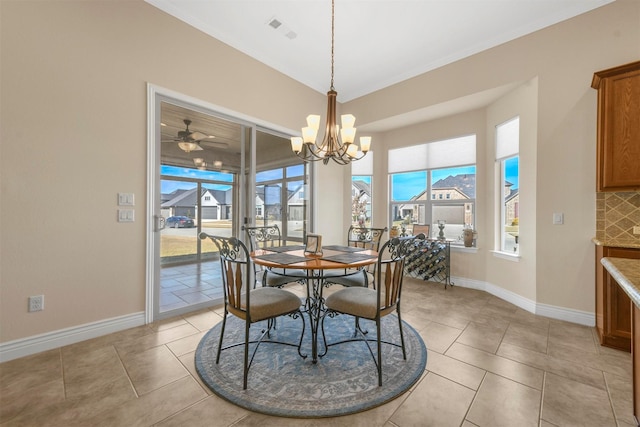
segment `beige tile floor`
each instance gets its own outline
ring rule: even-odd
[[[176,309],[180,309],[194,304],[210,302],[216,299],[222,299],[222,289],[220,275],[219,260],[213,260],[195,264],[187,264],[171,266],[162,266],[160,276],[160,300],[159,305],[160,313]]]
[[[485,426],[633,426],[630,354],[598,346],[594,329],[534,315],[481,291],[455,287],[444,290],[441,285],[406,278],[403,299],[403,318],[421,333],[429,351],[426,371],[421,379],[411,390],[383,406],[358,414],[330,419],[301,420],[272,417],[251,412],[224,401],[202,385],[194,369],[194,351],[203,334],[220,320],[220,308],[201,311],[0,364],[0,425],[5,426],[287,426]]]

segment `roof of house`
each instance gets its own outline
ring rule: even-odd
[[[468,198],[475,198],[476,188],[476,174],[460,174],[455,176],[449,175],[447,178],[441,179],[431,185],[433,189],[456,189]]]
[[[370,186],[367,182],[360,180],[353,180],[351,185],[357,189],[359,193],[363,192],[367,195],[370,196]]]
[[[196,195],[197,188],[187,190],[175,190],[174,192],[162,195],[163,202],[160,207],[187,206],[194,206],[197,204]],[[230,190],[222,191],[224,190],[216,190],[204,188],[201,188],[201,197],[208,193],[210,193],[216,200],[220,204],[231,204],[226,202],[227,196],[231,194]],[[165,200],[165,196],[173,196],[172,198]]]

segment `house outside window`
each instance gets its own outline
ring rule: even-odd
[[[373,178],[373,153],[371,150],[365,157],[357,161],[351,163],[352,172],[351,193],[352,206],[351,209],[351,225],[362,227],[373,227],[372,199],[373,191],[372,192]]]
[[[446,238],[462,244],[462,231],[465,227],[473,227],[475,222],[476,176],[476,139],[475,134],[461,137],[413,146],[389,150],[390,207],[391,226],[397,226],[407,234],[412,234],[414,224],[430,224],[430,237],[436,237],[439,231],[437,222],[442,220],[445,224],[444,233]]]
[[[499,172],[497,186],[499,190],[497,213],[499,223],[496,250],[501,252],[518,255],[520,242],[519,235],[519,117],[516,117],[496,126],[496,168]]]

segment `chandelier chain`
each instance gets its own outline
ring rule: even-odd
[[[307,126],[302,128],[302,137],[296,136],[291,138],[292,151],[305,162],[322,161],[325,165],[331,160],[340,165],[345,165],[362,158],[370,151],[371,137],[367,136],[360,137],[360,148],[355,142],[356,128],[354,127],[355,117],[350,114],[342,115],[342,128],[336,124],[336,103],[337,93],[334,87],[334,56],[335,34],[335,0],[331,0],[331,80],[330,89],[327,93],[327,109],[325,134],[321,142],[317,142],[317,136],[319,128],[320,115],[310,114],[307,118]]]
[[[332,9],[331,16],[332,14],[331,27],[331,81],[330,88],[331,90],[335,90],[334,85],[334,25],[335,15],[334,10],[335,6],[335,2],[336,1],[332,0]]]

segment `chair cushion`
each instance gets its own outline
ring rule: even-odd
[[[374,319],[377,311],[377,291],[370,288],[360,287],[349,287],[340,290],[328,296],[325,302],[327,308],[343,313],[370,319]]]
[[[304,270],[296,269],[282,269],[278,268],[267,271],[266,280],[266,286],[277,287],[291,282],[295,282],[306,278],[307,274]]]
[[[255,322],[269,318],[293,312],[299,309],[301,305],[301,301],[299,297],[291,292],[282,289],[269,287],[261,287],[251,291],[250,314],[252,322]]]
[[[374,275],[363,270],[349,275],[343,276],[335,276],[333,275],[325,276],[325,282],[332,284],[338,284],[347,287],[366,287],[374,283]],[[367,280],[365,283],[365,276],[366,275]]]

